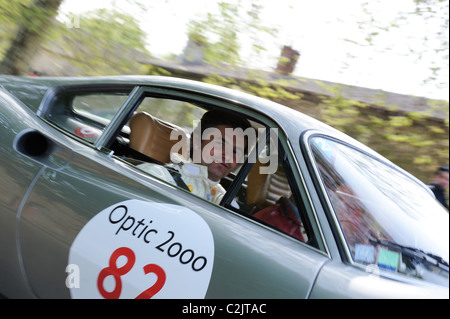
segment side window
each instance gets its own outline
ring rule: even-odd
[[[73,95],[72,106],[73,112],[79,116],[83,116],[87,118],[98,119],[101,123],[106,124],[110,122],[119,109],[125,102],[128,97],[128,94],[104,93],[90,93],[92,94]]]
[[[50,104],[44,105],[44,109],[40,112],[42,117],[68,133],[82,139],[91,144],[95,143],[100,136],[105,127],[109,124],[111,120],[125,102],[132,88],[123,90],[111,89],[101,89],[94,91],[91,89],[87,91],[76,88],[73,89],[63,90],[56,93],[51,99]]]

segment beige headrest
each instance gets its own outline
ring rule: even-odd
[[[183,148],[175,150],[181,154],[182,150],[187,152],[189,144],[186,131],[179,127],[156,118],[145,112],[137,112],[130,120],[130,147],[144,154],[161,162],[166,163],[170,162],[170,155],[172,147],[179,141],[184,139]],[[175,131],[175,137],[178,139],[172,140],[170,138],[172,131]],[[186,156],[188,154],[182,154]]]

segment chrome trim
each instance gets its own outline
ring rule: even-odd
[[[304,191],[307,197],[308,202],[311,209],[312,216],[317,229],[313,229],[314,232],[317,232],[321,239],[323,246],[323,250],[318,243],[319,247],[317,249],[319,252],[324,253],[327,257],[331,258],[331,254],[324,235],[322,229],[320,222],[317,217],[318,215],[313,203],[310,193],[305,181],[297,159],[297,157],[289,140],[287,138],[285,139],[288,150],[292,156],[293,165],[294,165],[299,175],[300,181]],[[305,200],[303,197],[300,199]],[[313,225],[312,221],[309,222]],[[310,246],[308,247],[315,248]]]
[[[331,214],[334,224],[329,226],[334,228],[338,233],[341,244],[345,252],[348,261],[350,261],[354,264],[350,249],[347,243],[335,211],[333,207],[317,167],[316,162],[314,157],[309,143],[311,138],[314,136],[320,136],[333,139],[334,140],[339,139],[323,132],[315,130],[311,130],[303,133],[303,142],[305,146],[307,153],[308,159],[312,165],[310,166],[313,168],[315,176],[311,176],[311,178],[315,178],[318,182],[321,189],[320,190],[324,196],[327,206]]]
[[[48,107],[52,104],[50,102],[56,95],[58,90],[56,89],[58,88],[49,88],[45,93],[42,99],[38,109],[36,113],[38,117],[43,118],[44,118],[44,116],[47,112]]]

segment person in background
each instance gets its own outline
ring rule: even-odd
[[[447,166],[440,166],[436,171],[432,178],[430,183],[428,185],[434,194],[437,200],[448,210],[450,210],[449,209],[445,195],[445,191],[448,189],[449,185],[449,167]]]

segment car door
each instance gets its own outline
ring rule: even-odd
[[[252,216],[246,204],[247,174],[254,163],[247,162],[227,187],[227,196],[219,206],[179,190],[174,198],[182,198],[181,204],[189,208],[205,221],[214,239],[214,264],[208,289],[205,298],[302,298],[307,297],[321,266],[329,260],[322,245],[302,242]],[[159,117],[166,122],[172,121],[153,109],[153,105],[165,105],[164,109],[170,109],[181,102],[189,104],[189,108],[193,108],[197,105],[213,108],[228,108],[237,111],[237,106],[212,98],[171,89],[159,89],[148,88],[144,90],[145,98],[141,99],[146,112]],[[293,173],[296,169],[292,162],[293,157],[287,146],[286,136],[282,135],[280,146],[280,164],[288,175],[290,192],[295,194],[297,205],[304,209],[304,198],[300,195],[298,181]],[[321,235],[310,226],[314,221],[305,220],[310,235],[318,240]],[[192,115],[178,109],[172,114],[182,114],[184,119]],[[241,207],[237,210],[232,204],[237,196]],[[261,135],[265,138],[264,126]],[[195,231],[198,236],[202,231]],[[137,112],[142,107],[138,105]],[[174,123],[181,126],[183,123]]]

